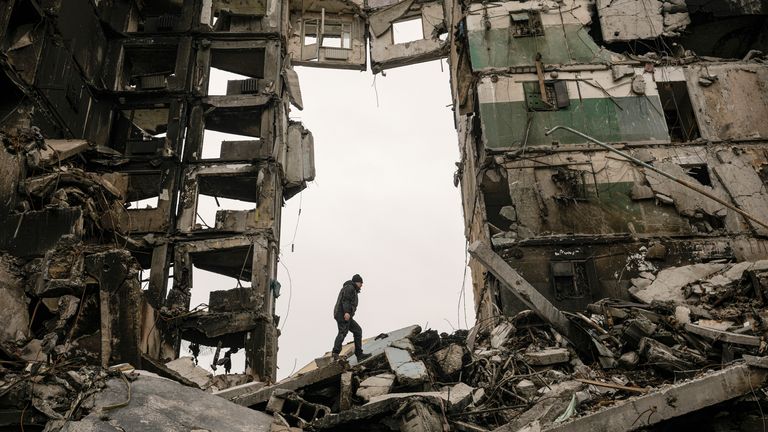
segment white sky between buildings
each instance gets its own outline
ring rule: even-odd
[[[465,245],[459,189],[453,186],[453,176],[459,156],[458,143],[453,121],[448,66],[443,60],[388,70],[374,79],[370,71],[352,71],[298,67],[305,110],[292,109],[290,118],[301,121],[314,135],[317,176],[305,191],[287,201],[282,213],[281,252],[278,277],[283,289],[276,303],[282,333],[278,342],[278,380],[330,351],[337,329],[331,313],[340,287],[356,272],[365,278],[356,319],[361,324],[364,339],[413,324],[446,332],[466,327],[464,306],[459,303],[465,259]],[[196,269],[193,277],[192,306],[207,302],[209,291],[235,288],[238,282],[231,278]],[[239,76],[213,69],[210,94],[225,94],[226,81]],[[466,291],[466,316],[470,327],[474,321],[471,275],[467,270]],[[200,201],[200,215],[212,226],[217,205],[212,199]],[[221,137],[211,132],[203,151],[216,158]],[[244,371],[243,351],[233,357],[233,374]],[[210,369],[213,349],[203,349],[199,365]],[[252,208],[252,204],[235,202],[243,207],[222,205],[228,208]],[[183,344],[181,355],[190,355]]]

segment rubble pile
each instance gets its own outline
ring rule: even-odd
[[[686,416],[711,406],[740,431],[763,424],[758,405],[767,399],[762,389],[766,376],[765,316],[766,263],[762,262],[715,263],[668,268],[655,274],[649,271],[633,281],[635,301],[604,299],[589,305],[585,312],[565,314],[594,340],[593,350],[576,349],[560,332],[530,309],[508,318],[499,317],[479,323],[472,329],[448,335],[412,326],[364,342],[364,351],[373,355],[359,364],[354,356],[336,363],[327,356],[318,359],[293,376],[271,386],[248,390],[249,384],[219,394],[233,401],[278,416],[291,427],[306,430],[497,431],[580,430],[600,424],[601,430],[628,430],[647,427],[665,420],[696,421],[696,417]],[[738,418],[722,415],[729,410],[741,410]],[[638,407],[650,406],[643,416]],[[737,398],[727,407],[723,402]]]
[[[41,311],[15,327],[5,326],[0,401],[2,425],[22,424],[50,430],[82,431],[109,422],[131,430],[137,412],[157,412],[165,430],[186,430],[188,412],[168,413],[163,404],[180,404],[185,398],[207,404],[222,412],[248,413],[257,430],[282,431],[314,430],[319,431],[506,431],[623,430],[645,428],[667,420],[689,422],[715,414],[737,430],[748,430],[763,423],[758,406],[768,398],[763,390],[768,373],[765,338],[768,261],[736,263],[713,262],[646,272],[632,280],[634,301],[606,299],[593,303],[582,313],[563,313],[592,340],[592,348],[578,347],[539,314],[531,310],[479,322],[471,329],[442,334],[413,325],[366,340],[362,350],[372,356],[359,363],[348,344],[336,362],[327,353],[290,377],[272,385],[249,381],[241,374],[212,375],[198,366],[192,357],[183,357],[163,364],[142,359],[141,365],[165,378],[127,364],[100,368],[100,348],[87,348],[101,343],[98,328],[88,335],[89,311],[99,299],[86,289],[58,295],[55,304],[41,299]],[[222,430],[221,414],[208,419],[193,405],[197,424],[208,430]],[[23,277],[2,277],[9,298],[23,294]],[[6,258],[2,270],[11,276],[20,270]],[[229,424],[230,430],[240,430],[241,417]],[[148,400],[162,400],[158,407]]]

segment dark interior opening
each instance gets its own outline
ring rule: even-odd
[[[505,218],[500,214],[502,207],[513,205],[511,198],[505,169],[500,170],[489,170],[492,175],[485,174],[480,187],[484,194],[488,222],[501,230],[507,230],[511,222]]]
[[[264,71],[266,51],[265,48],[249,48],[245,49],[211,49],[211,67],[238,74],[254,78],[264,78]]]
[[[41,21],[42,17],[38,10],[34,6],[31,1],[17,1],[14,5],[5,34],[3,46],[4,49],[14,45],[18,39],[31,30]]]
[[[556,299],[560,300],[568,298],[582,298],[590,294],[590,278],[588,265],[589,261],[552,261],[550,264],[550,272],[553,289]]]
[[[712,182],[709,173],[708,168],[706,164],[699,164],[697,165],[682,165],[682,167],[690,177],[694,178],[697,181],[702,185],[708,186],[712,186]]]
[[[670,138],[672,142],[685,142],[694,140],[700,137],[700,135],[693,107],[688,92],[686,82],[682,81],[674,81],[672,82],[658,82],[657,87],[667,125],[669,130]]]
[[[178,47],[174,46],[152,46],[148,47],[126,47],[124,51],[124,57],[122,75],[119,89],[124,90],[145,90],[164,89],[167,85],[167,78],[174,74]]]
[[[4,73],[0,73],[0,95],[3,95],[0,99],[0,126],[4,126],[12,117],[14,112],[20,105],[24,98],[24,93],[19,90],[13,82],[6,77]]]

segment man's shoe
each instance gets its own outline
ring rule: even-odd
[[[356,354],[356,358],[358,362],[358,363],[363,361],[371,357],[371,354],[361,353],[360,354]]]
[[[337,353],[332,353],[332,357],[331,355],[333,361],[338,361],[339,359],[339,354]]]

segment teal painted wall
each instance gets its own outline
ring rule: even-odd
[[[545,130],[557,125],[569,126],[599,140],[608,142],[669,141],[669,135],[658,96],[630,96],[610,99],[570,99],[570,106],[556,111],[542,111],[528,112],[525,102],[480,103],[480,108],[485,146],[491,148],[522,147],[529,115],[532,117],[527,146],[550,144],[553,140],[563,144],[585,143],[585,139],[565,131],[558,131],[550,136],[543,135]]]
[[[513,37],[508,29],[492,29],[486,32],[482,31],[474,31],[469,34],[470,55],[473,69],[477,70],[489,67],[505,68],[512,66],[527,66],[534,65],[536,54],[541,52],[543,63],[548,64],[589,63],[601,63],[609,59],[609,54],[599,49],[582,25],[574,24],[567,24],[563,26],[550,26],[544,28],[545,36],[527,37]],[[567,34],[567,45],[565,38]]]

